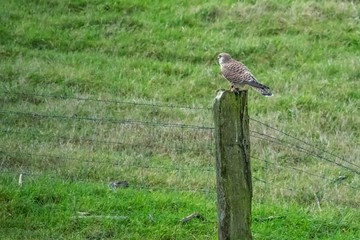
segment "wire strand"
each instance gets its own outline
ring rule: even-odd
[[[120,124],[126,124],[143,125],[158,126],[167,127],[174,128],[172,127],[179,128],[204,129],[206,130],[213,129],[215,128],[208,126],[189,125],[185,124],[168,123],[156,122],[146,121],[142,121],[127,119],[119,119],[103,118],[85,117],[73,116],[55,115],[51,115],[39,113],[31,112],[7,111],[9,110],[0,109],[0,114],[2,114],[7,115],[5,114],[23,115],[28,117],[51,118],[57,119],[76,120],[82,120],[98,122],[106,122]]]
[[[356,170],[342,164],[329,159],[322,156],[316,153],[310,151],[306,149],[299,146],[288,143],[287,143],[291,148],[317,158],[321,160],[324,160],[328,162],[338,166],[346,169],[359,175],[360,175],[360,171]],[[270,142],[279,144],[285,146],[284,142],[286,143],[285,141],[278,139],[275,141],[271,139],[267,139],[265,138],[259,137],[252,135],[252,137],[258,138],[258,139]],[[267,135],[261,133],[255,132],[255,133],[272,138],[274,137]],[[253,132],[254,134],[254,131],[250,131]]]
[[[154,103],[141,103],[133,101],[122,101],[116,100],[100,99],[92,98],[78,97],[74,97],[59,95],[54,95],[38,94],[34,93],[16,92],[2,91],[0,94],[17,95],[21,95],[38,97],[47,98],[56,98],[66,100],[88,101],[100,102],[109,103],[122,104],[136,106],[145,106],[163,108],[176,108],[194,110],[211,110],[211,108],[205,107],[194,107],[186,106],[171,104],[170,105]]]
[[[330,155],[341,160],[357,167],[359,167],[359,166],[341,157],[329,152],[324,150],[317,146],[309,143],[303,140],[292,135],[281,130],[271,126],[256,119],[250,117],[250,121],[251,120],[255,122],[265,126],[266,127],[278,132],[286,136],[303,143],[322,152]]]

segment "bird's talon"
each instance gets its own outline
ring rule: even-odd
[[[238,94],[240,93],[240,89],[235,87],[236,86],[232,85],[231,84],[230,91]]]

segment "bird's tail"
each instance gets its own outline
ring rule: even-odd
[[[258,82],[253,76],[252,81],[248,81],[247,84],[254,88],[256,91],[263,95],[267,97],[270,97],[274,95],[271,92],[270,88],[263,84],[259,82]]]
[[[259,86],[253,86],[256,91],[263,95],[267,97],[269,97],[273,96],[272,92],[271,92],[270,88],[262,84],[257,85]]]

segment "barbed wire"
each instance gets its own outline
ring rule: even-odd
[[[30,96],[46,98],[54,98],[66,100],[88,101],[98,102],[109,103],[120,104],[136,106],[145,106],[163,108],[178,108],[182,109],[199,110],[212,110],[212,108],[206,107],[193,107],[180,105],[170,104],[169,105],[156,103],[144,103],[132,101],[121,101],[117,100],[101,99],[92,98],[80,97],[76,97],[60,95],[40,94],[32,93],[18,92],[2,91],[0,94],[15,95],[19,95]]]
[[[250,118],[251,121],[262,125],[283,135],[312,148],[313,149],[308,149],[288,141],[266,134],[255,131],[250,131],[252,137],[265,141],[281,145],[281,146],[301,152],[321,160],[325,161],[338,166],[360,175],[360,171],[332,160],[319,154],[315,150],[325,154],[327,154],[352,166],[360,169],[360,166],[332,153],[324,150],[319,147],[292,135],[254,118]],[[0,114],[6,115],[10,114],[17,115],[22,115],[27,117],[50,118],[65,120],[87,121],[100,122],[119,124],[130,124],[157,127],[164,127],[185,129],[206,130],[214,130],[214,126],[204,126],[187,124],[169,123],[146,121],[141,121],[130,119],[102,118],[82,116],[72,115],[74,116],[69,116],[53,114],[48,114],[33,112],[29,112],[13,111],[4,109],[0,109]],[[125,104],[133,106],[144,106],[157,107],[178,108],[198,110],[211,110],[211,108],[199,107],[193,107],[174,105],[168,105],[152,103],[144,103],[124,101],[97,99],[93,98],[75,97],[61,96],[41,94],[3,91],[2,94],[15,95],[20,95],[37,97],[67,99],[79,101],[89,101],[120,104]],[[107,141],[85,138],[81,138],[81,140],[95,143],[108,144],[116,144],[128,146],[139,146],[139,143],[133,143],[129,144],[113,141]],[[189,148],[180,148],[183,150],[192,150]],[[183,131],[181,138],[184,141]],[[79,140],[77,139],[71,139],[67,138],[67,140]],[[150,148],[154,146],[151,145],[146,145]],[[214,150],[210,146],[209,150]],[[60,138],[65,137],[63,136],[57,136]]]
[[[360,175],[360,172],[356,170],[344,165],[331,160],[297,145],[295,145],[284,140],[276,138],[270,135],[250,130],[251,137],[257,138],[261,140],[270,142],[274,143],[302,152],[306,154],[326,161],[353,172]],[[129,147],[133,147],[140,148],[138,147],[152,148],[154,147],[153,143],[146,143],[148,144],[140,143],[128,143],[113,141],[108,141],[98,140],[92,139],[82,138],[79,140],[90,142],[105,144],[115,144]],[[173,150],[194,151],[199,152],[203,150],[200,148],[197,149],[193,148],[187,148],[182,146],[182,147],[171,148]],[[58,139],[62,139],[66,141],[76,141],[80,139],[74,139],[63,136],[57,136]],[[2,132],[13,133],[19,133],[18,131],[2,130]],[[211,147],[206,150],[214,150]],[[358,167],[357,165],[353,164],[354,166]]]
[[[262,122],[261,121],[250,117],[250,121],[251,120],[262,125],[266,127],[282,134],[295,140],[305,144],[324,153],[328,154],[343,161],[348,163],[357,167],[360,167],[357,165],[355,165],[351,162],[347,160],[342,157],[338,156],[334,154],[324,150],[317,146],[309,143],[308,142],[303,140],[288,133],[287,133],[284,131],[271,126],[269,124]]]
[[[136,102],[102,99],[91,98],[81,97],[76,97],[60,95],[43,94],[23,92],[7,91],[5,90],[0,93],[11,95],[16,95],[33,96],[45,98],[50,98],[67,99],[81,101],[90,101],[110,103],[131,105],[134,106],[147,106],[156,107],[177,108],[199,110],[213,110],[209,107],[194,107],[171,104],[170,105],[154,103],[144,103]],[[111,119],[107,119],[84,117],[78,117],[72,116],[74,117],[64,117],[70,119],[84,120],[97,121],[105,121],[117,123],[130,124],[150,124],[166,126],[173,127],[180,126],[186,128],[198,128],[213,129],[213,127],[209,126],[183,125],[179,124],[162,123],[142,121],[138,121],[123,119],[124,120]],[[349,164],[354,166],[359,167],[359,166],[339,156],[329,152],[319,147],[292,135],[274,127],[268,124],[254,118],[250,117],[250,120],[260,124],[268,128],[278,132],[297,141],[301,142],[307,145],[324,153],[328,154],[345,162]],[[61,118],[61,116],[54,115],[52,116],[47,116],[43,114],[39,114],[42,117]],[[30,114],[37,114],[35,113],[27,113]]]
[[[105,122],[117,124],[124,124],[145,125],[156,126],[182,128],[201,129],[210,130],[215,128],[208,126],[189,125],[185,124],[167,123],[147,121],[141,121],[129,119],[124,119],[106,118],[84,117],[76,116],[54,115],[45,114],[41,113],[30,112],[8,111],[9,110],[0,109],[0,114],[8,114],[21,115],[30,117],[49,118],[69,120],[83,120],[97,122]]]
[[[338,166],[346,169],[359,175],[360,175],[360,171],[354,169],[337,162],[324,157],[319,154],[313,152],[306,149],[302,147],[288,142],[281,139],[275,138],[272,136],[254,131],[249,131],[251,132],[260,135],[261,137],[255,135],[251,135],[251,136],[259,139],[262,140],[278,144],[291,148],[304,153],[310,156],[316,157],[317,158],[321,160],[323,160]],[[358,167],[360,168],[357,164],[352,164],[353,166]]]
[[[285,166],[277,164],[271,161],[260,158],[253,156],[251,156],[251,158],[256,159],[263,162],[270,164],[279,168],[283,168],[290,169],[296,171],[300,173],[303,173],[310,176],[314,176],[318,178],[320,178],[325,180],[329,180],[331,179],[324,176],[322,176],[315,174],[311,173],[301,169],[289,166]]]
[[[187,171],[206,172],[210,172],[215,173],[215,169],[213,166],[209,167],[189,167],[167,166],[160,165],[154,166],[142,164],[135,164],[127,163],[125,164],[119,161],[117,162],[110,162],[97,159],[85,160],[81,158],[77,157],[71,157],[62,155],[46,154],[38,154],[26,152],[18,152],[12,151],[0,150],[0,155],[12,156],[13,157],[22,156],[44,158],[48,160],[59,160],[57,159],[70,160],[92,164],[103,164],[112,167],[120,166],[121,167],[129,167],[147,169],[161,169],[177,171]],[[289,166],[280,165],[271,161],[252,155],[249,158],[258,160],[258,161],[267,163],[277,168],[289,169],[289,170],[315,177],[323,179],[330,182],[334,182],[334,179],[324,175],[320,175],[301,169],[295,167]],[[254,176],[255,179],[260,182],[267,183],[268,182],[259,178]],[[346,186],[347,185],[352,188],[357,189],[357,188],[346,182]],[[19,171],[22,173],[26,173],[26,171]]]
[[[172,167],[162,165],[152,166],[151,165],[139,164],[124,163],[120,161],[123,158],[112,159],[118,162],[110,162],[102,160],[95,158],[90,160],[81,158],[61,155],[47,154],[42,154],[26,152],[21,152],[2,150],[3,147],[0,144],[0,155],[4,155],[16,157],[17,156],[31,156],[41,158],[45,158],[48,160],[56,160],[60,159],[68,161],[70,160],[80,162],[99,164],[103,164],[111,166],[115,166],[132,167],[138,168],[161,169],[171,170],[184,171],[197,171],[210,172],[215,170],[213,168],[205,167],[186,167],[170,166]],[[141,160],[143,158],[137,157]]]
[[[191,109],[196,110],[212,110],[212,107],[194,107],[172,104],[167,104],[169,105],[164,104],[154,103],[143,103],[132,101],[133,102],[128,101],[124,101],[104,99],[89,98],[83,97],[78,97],[59,95],[43,94],[23,92],[7,91],[6,90],[1,92],[1,94],[14,95],[34,96],[46,98],[51,98],[68,99],[80,101],[90,101],[110,103],[123,104],[138,106],[162,107],[173,108]],[[250,121],[251,120],[273,130],[274,130],[284,135],[294,139],[303,143],[313,148],[315,148],[334,157],[338,158],[350,164],[353,164],[342,157],[341,157],[318,147],[290,134],[283,131],[272,126],[257,119],[250,117]]]
[[[328,177],[324,175],[321,175],[315,174],[311,172],[305,171],[305,170],[290,166],[288,166],[280,165],[271,161],[256,157],[252,155],[251,158],[256,159],[263,162],[267,163],[275,167],[279,168],[288,169],[296,172],[305,174],[311,176],[319,178],[327,181],[331,183],[334,183],[339,177],[337,179],[333,179]],[[358,188],[353,186],[349,183],[345,182],[345,184],[351,188],[356,189],[360,189]],[[342,177],[344,176],[339,176]]]
[[[154,143],[141,143],[143,142],[130,143],[115,141],[109,141],[92,139],[84,138],[69,138],[65,136],[55,136],[54,141],[58,140],[62,140],[66,142],[77,141],[81,141],[94,143],[98,143],[108,145],[120,145],[126,147],[140,149],[138,147],[151,149],[155,147]],[[285,144],[289,145],[288,147],[315,157],[322,158],[315,154],[299,146],[290,143],[280,139],[275,138],[269,135],[261,133],[254,131],[249,131],[252,133],[251,136],[259,139],[281,145],[281,146],[285,146]],[[199,153],[208,150],[213,151],[214,147],[207,146],[207,147],[200,148],[178,147],[163,146],[163,148],[169,149],[177,151],[190,151]],[[0,131],[5,133],[18,134],[22,133],[18,130],[7,130],[1,129]],[[345,166],[337,164],[338,166],[346,168],[351,171],[355,171],[357,170],[349,169]],[[330,160],[326,160],[332,163],[335,163]],[[255,134],[262,136],[260,137],[253,134]]]
[[[54,142],[58,140],[65,142],[77,142],[79,141],[105,145],[109,146],[110,145],[118,145],[134,149],[135,148],[137,149],[142,148],[151,149],[159,146],[159,142],[154,139],[153,141],[149,142],[130,142],[132,143],[127,142],[113,141],[103,140],[99,140],[91,138],[82,137],[76,138],[63,135],[52,135],[50,141]],[[175,144],[172,146],[167,145],[166,148],[170,150],[181,151],[187,151],[191,152],[198,153],[206,151],[213,151],[215,146],[206,144],[202,147],[194,148],[196,147],[184,147],[184,143],[180,144]],[[26,132],[24,131],[9,129],[0,129],[0,132],[8,134],[28,135],[29,131]],[[31,132],[32,136],[37,135],[37,132]],[[44,138],[44,134],[40,136]]]
[[[82,120],[100,122],[106,122],[118,124],[132,124],[150,126],[156,126],[176,128],[189,128],[194,129],[213,130],[215,127],[193,125],[179,124],[174,124],[157,122],[145,121],[140,121],[124,119],[99,118],[71,116],[41,114],[33,112],[3,111],[5,110],[0,109],[0,114],[8,114],[23,115],[29,117],[52,118],[70,120]],[[329,159],[309,150],[302,147],[274,137],[273,136],[250,130],[252,131],[249,132],[254,133],[251,136],[262,140],[282,145],[296,150],[317,158],[328,162],[336,165],[340,167],[344,168],[357,174],[360,174],[360,171],[354,169]],[[358,165],[345,160],[344,161],[356,167],[360,168]],[[282,132],[282,131],[269,126],[272,129]],[[261,137],[254,135],[255,133],[263,137]],[[284,133],[287,137],[290,134]],[[262,124],[266,124],[256,120],[258,122]],[[310,147],[314,147],[308,143]],[[342,157],[338,159],[343,160]]]

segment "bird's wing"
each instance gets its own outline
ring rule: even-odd
[[[228,80],[233,83],[241,83],[243,82],[242,75],[247,69],[243,64],[236,62],[236,64],[235,65],[233,61],[232,63],[228,64],[224,64],[221,69],[222,71],[223,76]]]

